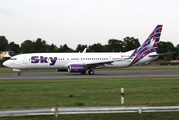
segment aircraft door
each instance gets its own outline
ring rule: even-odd
[[[83,58],[79,55],[77,59],[77,62],[81,62],[81,58]]]
[[[112,56],[110,56],[109,55],[108,60],[112,60]]]
[[[23,64],[27,64],[27,56],[25,55],[23,55]]]

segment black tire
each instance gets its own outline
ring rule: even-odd
[[[18,72],[18,76],[21,76],[21,72]]]
[[[89,70],[88,73],[90,75],[94,75],[94,71],[93,70]]]

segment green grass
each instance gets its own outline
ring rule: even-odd
[[[47,80],[0,80],[0,109],[17,108],[27,108],[50,107],[78,106],[113,106],[120,105],[120,88],[124,87],[125,105],[164,105],[179,104],[179,78],[118,78],[114,79],[107,78],[109,79],[75,79],[73,80],[69,79],[53,80],[55,79]],[[59,115],[59,119],[68,120],[79,120],[83,119],[88,120],[107,120],[112,119],[133,120],[178,120],[179,116],[178,112],[166,112],[162,113],[144,113],[140,114],[136,113],[102,114],[73,115]],[[1,117],[0,119],[5,120],[32,120],[54,120],[58,119],[52,116],[35,116],[13,117]]]
[[[54,107],[75,106],[113,106],[120,105],[120,90],[123,86],[125,93],[124,92],[125,100],[125,105],[154,105],[179,104],[179,78],[118,78],[114,79],[76,79],[72,80],[68,79],[56,80],[0,80],[0,109],[17,108],[27,108],[50,107]]]
[[[0,118],[2,120],[178,120],[179,116],[178,112],[164,112],[160,113],[144,113],[140,114],[136,113],[127,113],[121,114],[123,113],[115,114],[95,114],[79,115],[59,115],[59,118],[55,118],[55,116],[31,116],[15,117],[6,117]]]

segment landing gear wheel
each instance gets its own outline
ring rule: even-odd
[[[86,73],[86,71],[81,72],[82,75],[85,75]]]
[[[18,76],[21,76],[21,72],[18,72]]]
[[[93,75],[94,73],[94,71],[93,70],[89,70],[88,73],[89,75]]]

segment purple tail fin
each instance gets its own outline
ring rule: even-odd
[[[138,49],[137,47],[129,58],[131,58],[135,57],[136,53]]]
[[[149,52],[156,52],[157,51],[159,42],[162,29],[162,25],[157,25],[157,26],[149,36],[145,42],[144,42],[140,48],[139,47],[138,53],[143,53],[147,51],[145,50],[149,50]]]
[[[149,54],[153,52],[157,52],[159,42],[160,38],[163,25],[157,25],[156,27],[152,32],[147,39],[137,51],[133,60],[129,66],[134,64],[142,59]]]

